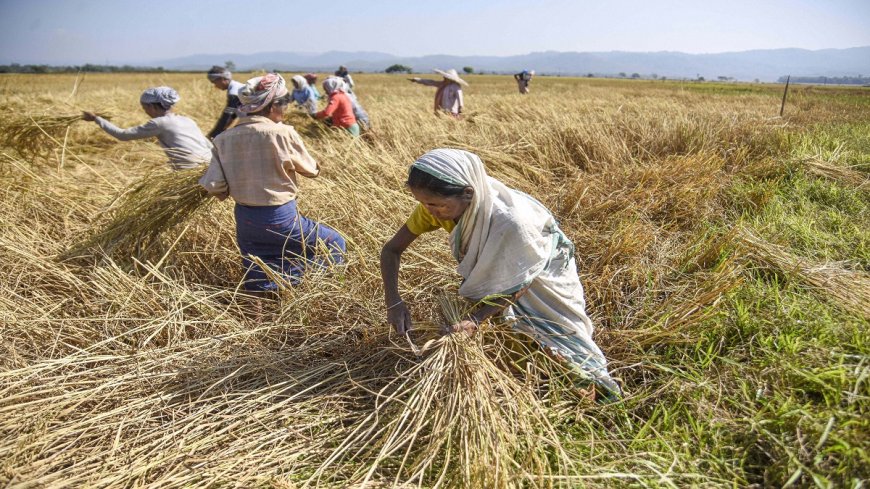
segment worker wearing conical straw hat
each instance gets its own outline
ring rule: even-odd
[[[279,282],[269,277],[282,276],[281,284],[298,284],[307,269],[342,263],[346,248],[344,238],[332,228],[302,216],[297,210],[297,175],[313,178],[319,175],[319,165],[308,152],[296,131],[290,126],[283,124],[284,111],[291,99],[282,76],[272,73],[249,80],[239,94],[242,104],[239,109],[246,114],[237,125],[214,138],[215,151],[207,172],[199,182],[209,192],[222,200],[228,196],[234,198],[237,241],[245,269],[244,288],[259,294],[280,288]],[[272,270],[270,274],[249,258],[250,254],[257,257]],[[327,250],[328,254],[319,254],[319,250]]]
[[[144,124],[130,128],[123,129],[116,126],[107,120],[90,112],[83,112],[83,120],[96,122],[105,132],[122,141],[126,141],[156,137],[169,159],[169,166],[175,170],[195,168],[208,162],[211,158],[212,146],[192,119],[176,114],[173,110],[174,105],[181,99],[179,95],[172,87],[162,86],[145,89],[140,97],[140,103],[143,111],[152,118]]]
[[[561,230],[552,214],[537,200],[488,176],[480,157],[470,152],[454,149],[436,149],[421,156],[410,168],[407,186],[419,204],[406,222],[384,246],[381,255],[381,270],[384,283],[387,318],[399,334],[404,334],[412,328],[410,311],[398,292],[398,274],[401,255],[419,235],[440,229],[449,231],[452,251],[463,279],[459,294],[484,305],[451,327],[451,332],[476,330],[480,323],[501,311],[515,330],[531,337],[550,355],[569,367],[577,375],[580,385],[592,383],[603,397],[611,398],[620,394],[619,388],[608,373],[606,359],[592,338],[593,326],[586,313],[583,291],[577,272],[573,244]]]
[[[410,81],[427,86],[437,87],[434,100],[434,109],[436,114],[444,111],[452,115],[453,117],[460,118],[464,105],[462,86],[468,86],[467,82],[460,78],[455,69],[451,69],[446,71],[436,69],[433,71],[441,75],[444,78],[440,81],[418,78],[420,77],[411,78]]]
[[[207,136],[212,139],[225,130],[236,120],[239,115],[237,108],[242,104],[238,97],[238,93],[245,85],[232,79],[232,73],[226,68],[222,66],[213,66],[207,74],[207,78],[217,89],[227,91],[227,96],[226,105],[219,119],[214,127]]]

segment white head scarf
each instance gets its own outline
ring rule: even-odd
[[[344,80],[338,77],[332,76],[324,80],[322,85],[327,94],[331,94],[336,91],[346,92],[345,88],[346,84]]]
[[[248,80],[245,85],[239,92],[239,98],[242,103],[238,110],[245,113],[254,113],[261,110],[274,100],[289,94],[283,77],[276,73],[270,73],[264,76],[252,78]]]
[[[474,193],[472,200],[449,237],[453,254],[459,262],[458,271],[464,280],[459,290],[460,295],[478,300],[493,294],[509,294],[527,286],[545,267],[554,248],[554,234],[557,229],[555,219],[543,205],[524,193],[511,189],[498,180],[487,176],[483,163],[476,154],[457,149],[435,149],[421,156],[412,166],[450,184],[473,187]]]
[[[299,75],[296,75],[292,77],[292,81],[295,85],[295,87],[294,88],[298,90],[302,90],[309,86],[307,81],[303,76]]]
[[[140,103],[145,104],[158,104],[165,109],[169,109],[180,100],[180,96],[173,88],[166,86],[147,88],[140,96]]]
[[[211,72],[207,73],[207,78],[213,82],[220,79],[232,80],[232,75],[230,71],[226,69],[222,70],[224,71],[218,72]]]

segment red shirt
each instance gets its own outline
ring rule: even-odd
[[[346,94],[340,91],[336,91],[329,95],[329,102],[325,109],[317,113],[316,117],[320,119],[330,117],[331,115],[333,125],[338,127],[345,128],[349,127],[356,123],[352,108],[352,103]]]

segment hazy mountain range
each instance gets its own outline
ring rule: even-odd
[[[507,73],[517,72],[523,69],[534,69],[540,74],[583,75],[590,73],[597,75],[638,74],[645,77],[654,74],[671,78],[693,78],[700,76],[710,79],[725,76],[740,80],[774,81],[782,75],[829,76],[843,76],[870,75],[870,46],[844,49],[807,50],[794,48],[706,54],[690,54],[678,52],[562,52],[550,51],[511,56],[466,56],[432,55],[416,57],[402,57],[380,52],[352,52],[332,51],[321,53],[267,52],[248,54],[229,53],[221,54],[204,54],[154,61],[149,64],[172,70],[205,70],[216,64],[220,65],[231,59],[240,71],[252,70],[305,71],[332,72],[338,65],[346,65],[351,71],[381,72],[394,63],[412,67],[416,73],[428,73],[434,68],[446,69],[470,66],[476,71]]]

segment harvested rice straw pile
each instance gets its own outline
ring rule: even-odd
[[[365,487],[378,475],[394,474],[393,480],[377,480],[388,485],[412,484],[429,487],[546,487],[575,473],[572,461],[559,442],[560,436],[550,419],[563,417],[554,406],[548,406],[534,394],[534,382],[524,382],[508,372],[511,357],[534,357],[521,343],[512,340],[509,332],[499,329],[480,332],[472,336],[462,333],[430,339],[425,345],[416,365],[398,374],[378,392],[375,409],[367,416],[355,423],[354,428],[307,482],[313,486],[340,481],[351,481]],[[461,316],[456,302],[441,298],[447,325],[457,322]],[[545,356],[535,356],[547,364]]]
[[[835,264],[819,264],[791,253],[786,248],[767,242],[747,228],[740,228],[737,233],[737,237],[742,247],[753,259],[763,265],[797,279],[851,312],[870,319],[870,275],[862,271],[845,269]]]
[[[72,258],[86,253],[90,250],[101,249],[107,254],[122,253],[128,255],[146,249],[155,243],[162,233],[188,218],[211,200],[198,183],[205,170],[201,168],[171,172],[160,172],[152,176],[145,177],[116,199],[118,206],[110,210],[112,219],[94,234],[74,245],[64,254],[64,258]]]
[[[438,338],[436,325],[418,324],[418,334],[428,339],[421,358],[410,353],[407,347],[390,348],[385,329],[363,342],[351,343],[334,331],[323,331],[323,325],[285,324],[269,320],[256,327],[244,327],[227,315],[210,323],[207,333],[196,339],[139,350],[119,347],[138,337],[153,338],[179,325],[179,315],[168,311],[132,331],[123,331],[106,341],[79,349],[61,360],[47,359],[6,371],[0,380],[0,431],[7,443],[0,445],[0,455],[14,468],[0,475],[0,481],[45,487],[74,486],[101,487],[206,487],[232,480],[241,487],[258,487],[284,473],[308,487],[391,486],[404,484],[419,487],[552,487],[575,481],[585,461],[573,459],[560,445],[561,435],[553,424],[566,418],[561,405],[537,398],[534,387],[535,359],[549,360],[508,346],[508,335],[499,327],[470,336],[460,334]],[[516,353],[531,357],[526,372],[509,373],[502,360]],[[50,425],[27,413],[51,411]],[[283,336],[281,347],[269,343]],[[211,300],[200,296],[203,306]]]
[[[823,178],[859,188],[870,187],[870,178],[861,172],[851,168],[838,165],[825,161],[817,159],[807,159],[802,162],[807,171],[812,174]]]

